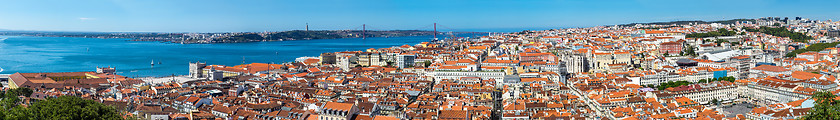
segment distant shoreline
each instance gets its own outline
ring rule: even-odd
[[[65,37],[88,38],[111,39],[130,39],[126,41],[146,41],[168,43],[191,44],[204,44],[227,43],[239,43],[256,42],[279,41],[303,40],[324,39],[362,38],[391,37],[424,36],[435,34],[433,31],[411,30],[398,30],[376,31],[346,30],[320,30],[316,31],[294,30],[293,31],[271,32],[246,32],[238,33],[234,32],[228,33],[102,33],[80,32],[48,32],[26,31],[0,31],[0,36],[18,36],[41,37]],[[466,33],[479,34],[484,34],[489,32],[438,32],[439,37],[446,37],[449,33],[456,34]]]
[[[131,38],[102,38],[90,37],[68,36],[44,36],[22,35],[0,35],[0,36],[17,37],[33,37],[64,38],[80,38],[101,39],[125,39],[122,41],[126,41],[147,42],[152,42],[169,43],[173,43],[180,44],[179,42],[160,40],[143,40]],[[245,43],[264,42],[268,42],[289,41],[302,41],[300,40],[267,40],[265,41],[260,41],[238,42],[223,42],[226,43]],[[430,35],[413,35],[411,36],[393,36],[394,37],[392,38],[401,37],[407,37],[428,36],[432,36]],[[224,44],[222,43],[183,43],[186,44]],[[331,39],[347,39],[354,38],[363,39],[361,38],[355,37],[352,37],[348,38],[328,38]],[[389,37],[366,37],[369,38],[391,38],[392,36],[387,36]],[[305,40],[329,40],[327,39],[302,39]],[[0,40],[5,40],[1,38],[0,38]]]

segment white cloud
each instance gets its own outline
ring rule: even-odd
[[[89,18],[85,17],[81,17],[77,19],[80,19],[78,20],[85,21],[90,20],[94,20],[97,18]]]

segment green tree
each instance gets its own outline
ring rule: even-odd
[[[803,49],[797,49],[785,55],[787,57],[795,57],[797,54],[806,52],[811,51],[821,51],[827,48],[834,47],[839,44],[840,44],[840,42],[834,42],[832,43],[816,43],[809,46]]]
[[[427,67],[428,67],[432,64],[431,61],[427,61],[429,60],[425,61],[424,62],[424,66]]]
[[[20,106],[18,106],[18,104],[21,100],[17,97],[20,96],[27,96],[31,95],[33,91],[31,89],[27,88],[15,88],[17,89],[12,89],[8,90],[3,93],[3,98],[0,102],[0,114],[0,118],[10,120],[20,120],[33,119],[35,118],[31,118],[31,112],[29,112],[27,108]]]
[[[721,28],[716,31],[714,31],[703,33],[694,33],[688,34],[687,33],[686,38],[703,38],[708,37],[725,36],[730,36],[738,34],[736,33],[738,32],[728,30],[723,28]]]
[[[718,44],[725,43],[729,43],[729,41],[727,40],[722,39],[718,39],[714,42]]]
[[[656,87],[659,90],[664,90],[668,88],[675,87],[677,87],[686,85],[693,84],[693,83],[686,81],[667,81],[669,82],[661,83],[660,84],[660,85]]]
[[[745,28],[746,31],[755,32],[760,32],[765,34],[769,34],[774,36],[783,37],[787,37],[795,41],[795,42],[799,42],[808,43],[808,40],[810,40],[814,38],[812,37],[802,33],[790,31],[785,27],[770,27],[762,26],[757,29],[749,28]]]
[[[386,63],[386,67],[393,67],[393,66],[395,62],[391,61],[387,61]]]
[[[32,112],[30,112],[30,110],[21,106],[17,106],[10,109],[3,114],[3,119],[10,120],[38,120],[37,118],[33,118]]]
[[[17,105],[21,100],[16,96],[28,96],[32,94],[32,90],[28,88],[18,88],[6,91],[4,98],[0,102],[0,119],[11,120],[40,120],[42,119],[53,120],[116,120],[123,119],[118,111],[114,108],[91,100],[87,100],[73,96],[63,96],[56,98],[51,98],[41,101],[34,101],[33,104],[28,107]]]
[[[21,100],[17,97],[20,96],[28,96],[32,94],[32,90],[28,88],[15,88],[17,89],[12,89],[5,91],[2,97],[3,98],[0,102],[0,111],[5,111],[3,110],[9,111],[10,114],[15,106],[16,107],[19,101]]]
[[[717,100],[716,98],[712,100],[711,103],[711,104],[718,105],[719,105],[720,100],[719,102],[718,99]]]
[[[692,46],[688,46],[684,51],[686,51],[686,54],[694,56],[696,56],[696,54],[693,47]]]
[[[119,112],[113,107],[105,105],[101,103],[73,96],[63,96],[56,98],[48,98],[47,100],[36,102],[31,106],[29,108],[31,112],[33,117],[37,119],[65,119],[88,120],[110,120],[123,119]]]
[[[1,100],[3,101],[0,101],[0,106],[2,106],[2,108],[0,108],[0,110],[9,110],[16,106],[17,104],[20,100],[18,97],[6,97]]]
[[[6,92],[5,97],[7,98],[11,97],[26,96],[28,97],[29,96],[33,93],[32,89],[24,87],[19,87],[21,88],[11,89],[7,91]]]
[[[830,92],[824,91],[819,91],[821,92],[816,92],[812,95],[812,99],[814,99],[816,103],[816,105],[810,109],[809,113],[806,115],[802,117],[802,119],[807,120],[840,120],[840,105],[840,101],[839,101],[835,99],[834,98],[838,97]]]

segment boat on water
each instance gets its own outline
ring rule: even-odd
[[[152,60],[150,64],[152,65],[150,66],[154,66],[155,64],[154,60]]]
[[[1,66],[0,68],[0,72],[3,72],[4,70]]]

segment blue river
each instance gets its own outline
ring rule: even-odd
[[[210,64],[227,65],[231,66],[246,63],[280,63],[294,61],[295,58],[307,56],[316,57],[325,52],[364,50],[370,48],[383,48],[404,45],[414,45],[418,43],[430,41],[432,36],[393,37],[389,38],[371,38],[365,39],[355,38],[307,40],[240,43],[204,44],[183,44],[137,41],[127,41],[127,39],[107,39],[85,38],[55,37],[0,36],[0,74],[11,74],[17,72],[64,72],[95,71],[95,67],[103,67],[110,66],[116,68],[118,74],[130,77],[137,77],[183,75],[188,74],[188,63],[199,61]],[[155,66],[150,65],[154,61]]]

